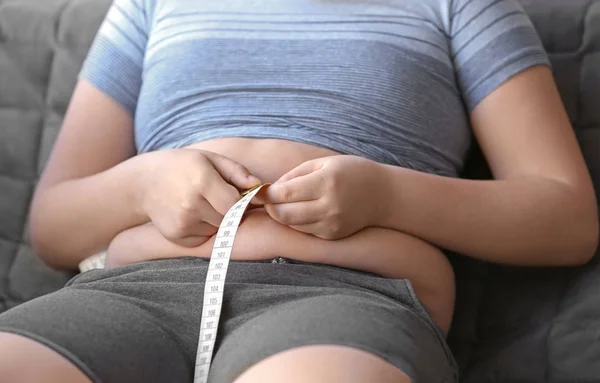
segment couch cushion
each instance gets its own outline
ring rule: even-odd
[[[525,269],[487,264],[455,255],[453,259],[457,275],[457,308],[453,327],[449,339],[462,370],[462,381],[471,383],[501,382],[600,382],[600,341],[600,262],[598,254],[592,263],[584,267],[569,269]],[[531,17],[551,57],[555,78],[593,178],[596,190],[600,191],[600,1],[578,0],[522,0],[523,4]],[[471,178],[486,178],[490,175],[481,158],[481,153],[475,148],[466,175]]]
[[[0,312],[17,304],[60,288],[71,275],[50,270],[36,258],[28,244],[26,225],[27,209],[33,189],[59,129],[75,83],[77,74],[110,0],[0,0]],[[585,267],[573,269],[521,269],[491,265],[454,255],[452,259],[456,268],[458,283],[458,299],[454,324],[449,339],[462,370],[463,381],[471,383],[502,382],[598,382],[600,375],[600,344],[597,340],[600,329],[600,261],[595,261]],[[579,139],[597,190],[600,184],[600,0],[522,0],[550,54],[557,83]],[[490,176],[476,147],[467,168],[467,177],[484,178]]]
[[[35,297],[55,290],[63,286],[72,275],[54,271],[45,266],[33,253],[29,245],[25,229],[28,207],[36,181],[45,163],[59,128],[76,81],[76,77],[99,25],[109,5],[110,0],[0,0],[0,312]]]

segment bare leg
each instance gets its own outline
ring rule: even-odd
[[[373,382],[384,383],[411,383],[410,378],[396,367],[376,356],[364,351],[344,346],[330,345],[314,345],[295,348],[274,355],[262,361],[251,367],[238,378],[235,383],[326,383],[334,382],[355,383]]]
[[[55,382],[66,383],[89,383],[90,381],[83,373],[66,359],[51,349],[39,343],[22,336],[4,332],[0,332],[0,381],[4,382],[19,383],[33,383],[44,382],[51,383]]]

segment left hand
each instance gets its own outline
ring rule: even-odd
[[[376,226],[384,206],[379,196],[386,186],[381,164],[361,157],[348,155],[337,155],[308,161],[294,168],[255,197],[252,203],[265,204],[264,208],[273,219],[304,233],[311,234],[323,239],[333,240],[347,237],[368,226]]]

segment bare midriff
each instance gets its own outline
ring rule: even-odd
[[[448,259],[438,248],[416,237],[391,229],[368,227],[344,239],[330,241],[296,231],[271,219],[265,211],[259,208],[248,211],[238,230],[231,260],[261,260],[282,257],[307,262],[319,263],[367,271],[389,278],[410,280],[418,297],[440,328],[445,332],[449,330],[454,304],[454,275]],[[297,142],[274,139],[223,138],[193,144],[187,147],[214,152],[227,157],[243,165],[264,183],[272,183],[293,168],[308,160],[340,154],[331,150]],[[213,242],[212,238],[197,249],[198,256],[210,258]]]

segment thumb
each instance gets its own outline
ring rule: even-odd
[[[280,183],[288,181],[292,179],[306,175],[316,171],[317,170],[322,168],[324,163],[323,158],[318,158],[316,159],[307,161],[299,165],[288,172],[278,179],[276,183]]]
[[[250,174],[247,168],[240,164],[224,156],[215,153],[211,153],[206,156],[210,160],[214,167],[224,180],[237,188],[242,190],[251,188],[261,183],[260,179]]]

